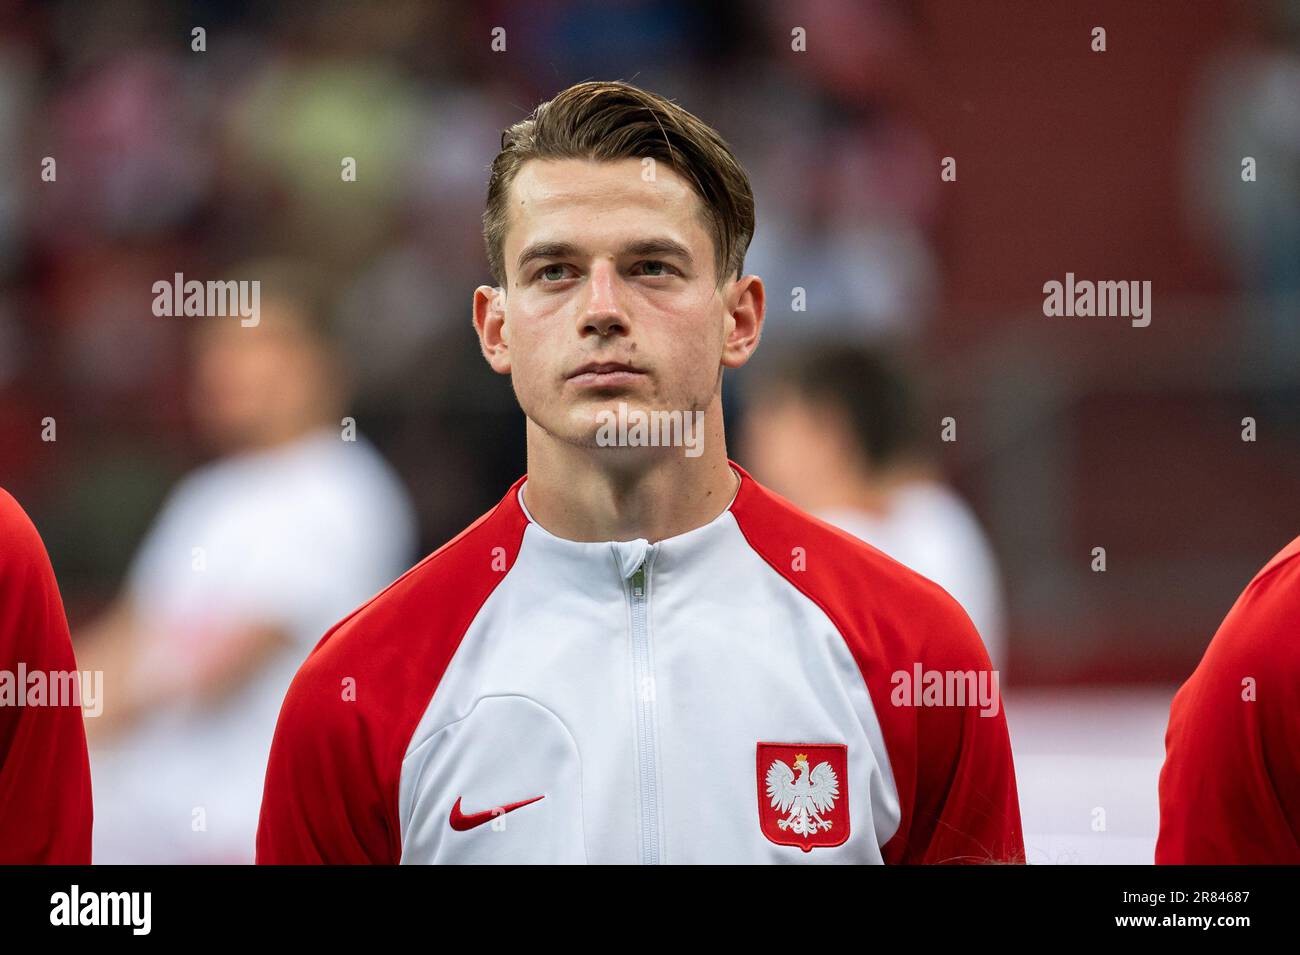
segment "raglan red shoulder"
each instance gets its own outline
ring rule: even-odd
[[[489,596],[514,565],[527,522],[516,495],[525,478],[520,478],[494,508],[328,631],[296,674],[281,710],[267,772],[258,837],[259,863],[341,862],[398,862],[401,852],[397,802],[401,765],[406,746],[462,639]]]
[[[900,828],[883,850],[886,862],[1021,861],[1024,852],[1011,751],[996,678],[983,643],[963,608],[944,589],[855,537],[812,516],[760,484],[733,462],[743,481],[731,510],[749,546],[789,583],[819,607],[842,635],[863,677],[883,735],[900,801]],[[926,707],[895,705],[899,674],[910,680],[919,667],[922,673],[965,674],[991,688],[997,703],[996,713],[974,702]]]
[[[963,667],[989,667],[988,656],[964,609],[940,585],[910,569],[864,541],[809,514],[761,484],[733,462],[743,482],[731,509],[748,543],[764,559],[833,618],[848,626],[852,636],[873,643],[872,654],[895,665],[909,665],[919,657]]]

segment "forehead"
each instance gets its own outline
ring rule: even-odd
[[[649,231],[673,233],[691,248],[706,247],[710,241],[703,202],[683,177],[662,162],[654,164],[654,177],[647,176],[641,159],[629,158],[609,161],[595,161],[580,159],[530,160],[522,165],[510,187],[508,227],[504,243],[508,262],[512,261],[510,252],[538,239],[572,241],[577,229],[588,235],[624,238]]]

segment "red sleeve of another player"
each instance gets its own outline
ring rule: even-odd
[[[1166,760],[1160,776],[1160,828],[1155,857],[1157,864],[1300,864],[1300,674],[1300,543],[1299,539],[1252,582],[1228,614],[1197,669],[1174,698],[1166,741]]]
[[[91,858],[92,805],[90,773],[81,705],[17,706],[9,694],[22,693],[27,688],[17,684],[20,664],[26,673],[75,674],[76,667],[68,626],[52,568],[37,531],[11,496],[0,490],[0,670],[9,687],[0,701],[0,864],[90,864]]]

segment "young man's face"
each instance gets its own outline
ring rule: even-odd
[[[705,411],[718,395],[722,366],[741,366],[756,345],[762,309],[761,282],[754,278],[717,285],[714,241],[703,215],[703,203],[682,178],[660,163],[648,182],[639,159],[598,162],[575,160],[531,160],[522,166],[510,188],[509,224],[502,251],[508,287],[502,297],[484,285],[476,291],[475,320],[489,362],[497,372],[510,374],[518,400],[527,417],[549,434],[568,443],[594,448],[602,410],[617,413],[620,401],[630,410]],[[751,288],[742,305],[739,330],[734,312],[742,287]]]

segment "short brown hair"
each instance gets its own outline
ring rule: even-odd
[[[703,203],[714,239],[718,285],[732,273],[739,277],[755,225],[754,201],[748,176],[718,132],[666,98],[620,81],[587,81],[570,87],[537,107],[529,117],[502,131],[501,150],[492,163],[483,226],[491,276],[498,285],[505,287],[504,239],[508,223],[508,191],[522,164],[533,159],[583,159],[601,161],[648,157],[665,164],[688,181]]]

